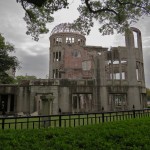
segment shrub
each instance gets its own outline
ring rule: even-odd
[[[124,121],[115,122],[111,122],[95,125],[83,126],[72,128],[50,128],[44,129],[22,130],[8,130],[0,131],[0,149],[3,150],[11,149],[22,150],[28,150],[26,149],[35,150],[90,150],[106,150],[113,149],[118,150],[116,149],[127,150],[150,150],[150,132],[149,128],[150,124],[150,118],[142,118],[140,119],[136,119]]]

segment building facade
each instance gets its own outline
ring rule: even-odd
[[[62,113],[96,112],[101,111],[103,107],[105,111],[128,110],[133,109],[134,104],[135,109],[141,109],[145,107],[146,101],[146,93],[144,73],[143,55],[141,33],[137,28],[129,28],[131,29],[125,33],[125,47],[112,47],[110,49],[99,46],[86,46],[86,38],[82,33],[73,29],[70,24],[65,23],[57,26],[52,30],[50,38],[50,44],[49,75],[49,79],[41,79],[30,81],[24,81],[19,85],[1,85],[0,92],[1,102],[4,98],[6,104],[5,108],[7,112],[16,112],[14,113],[22,112],[31,114],[34,112],[43,113],[45,105],[44,100],[47,99],[49,108],[48,114],[57,114],[60,108]]]

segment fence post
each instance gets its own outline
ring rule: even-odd
[[[102,123],[104,123],[104,107],[102,107]]]
[[[59,116],[59,127],[61,127],[61,113]]]
[[[133,104],[133,116],[135,119],[135,106]]]

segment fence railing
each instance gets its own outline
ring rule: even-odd
[[[0,129],[37,129],[49,127],[73,127],[85,125],[96,124],[107,122],[110,122],[124,120],[135,118],[148,117],[150,116],[150,109],[136,110],[132,109],[134,110],[127,111],[123,111],[107,112],[90,113],[78,114],[71,114],[63,115],[65,114],[57,115],[39,116],[35,116],[15,117],[11,117],[1,116],[0,119]]]

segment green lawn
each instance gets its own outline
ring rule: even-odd
[[[148,116],[147,118],[133,119],[128,120],[124,121],[109,122],[101,124],[83,126],[79,126],[74,128],[69,127],[67,128],[46,128],[31,130],[32,129],[25,130],[27,129],[21,130],[0,130],[0,150],[37,150],[150,150],[150,119]]]

